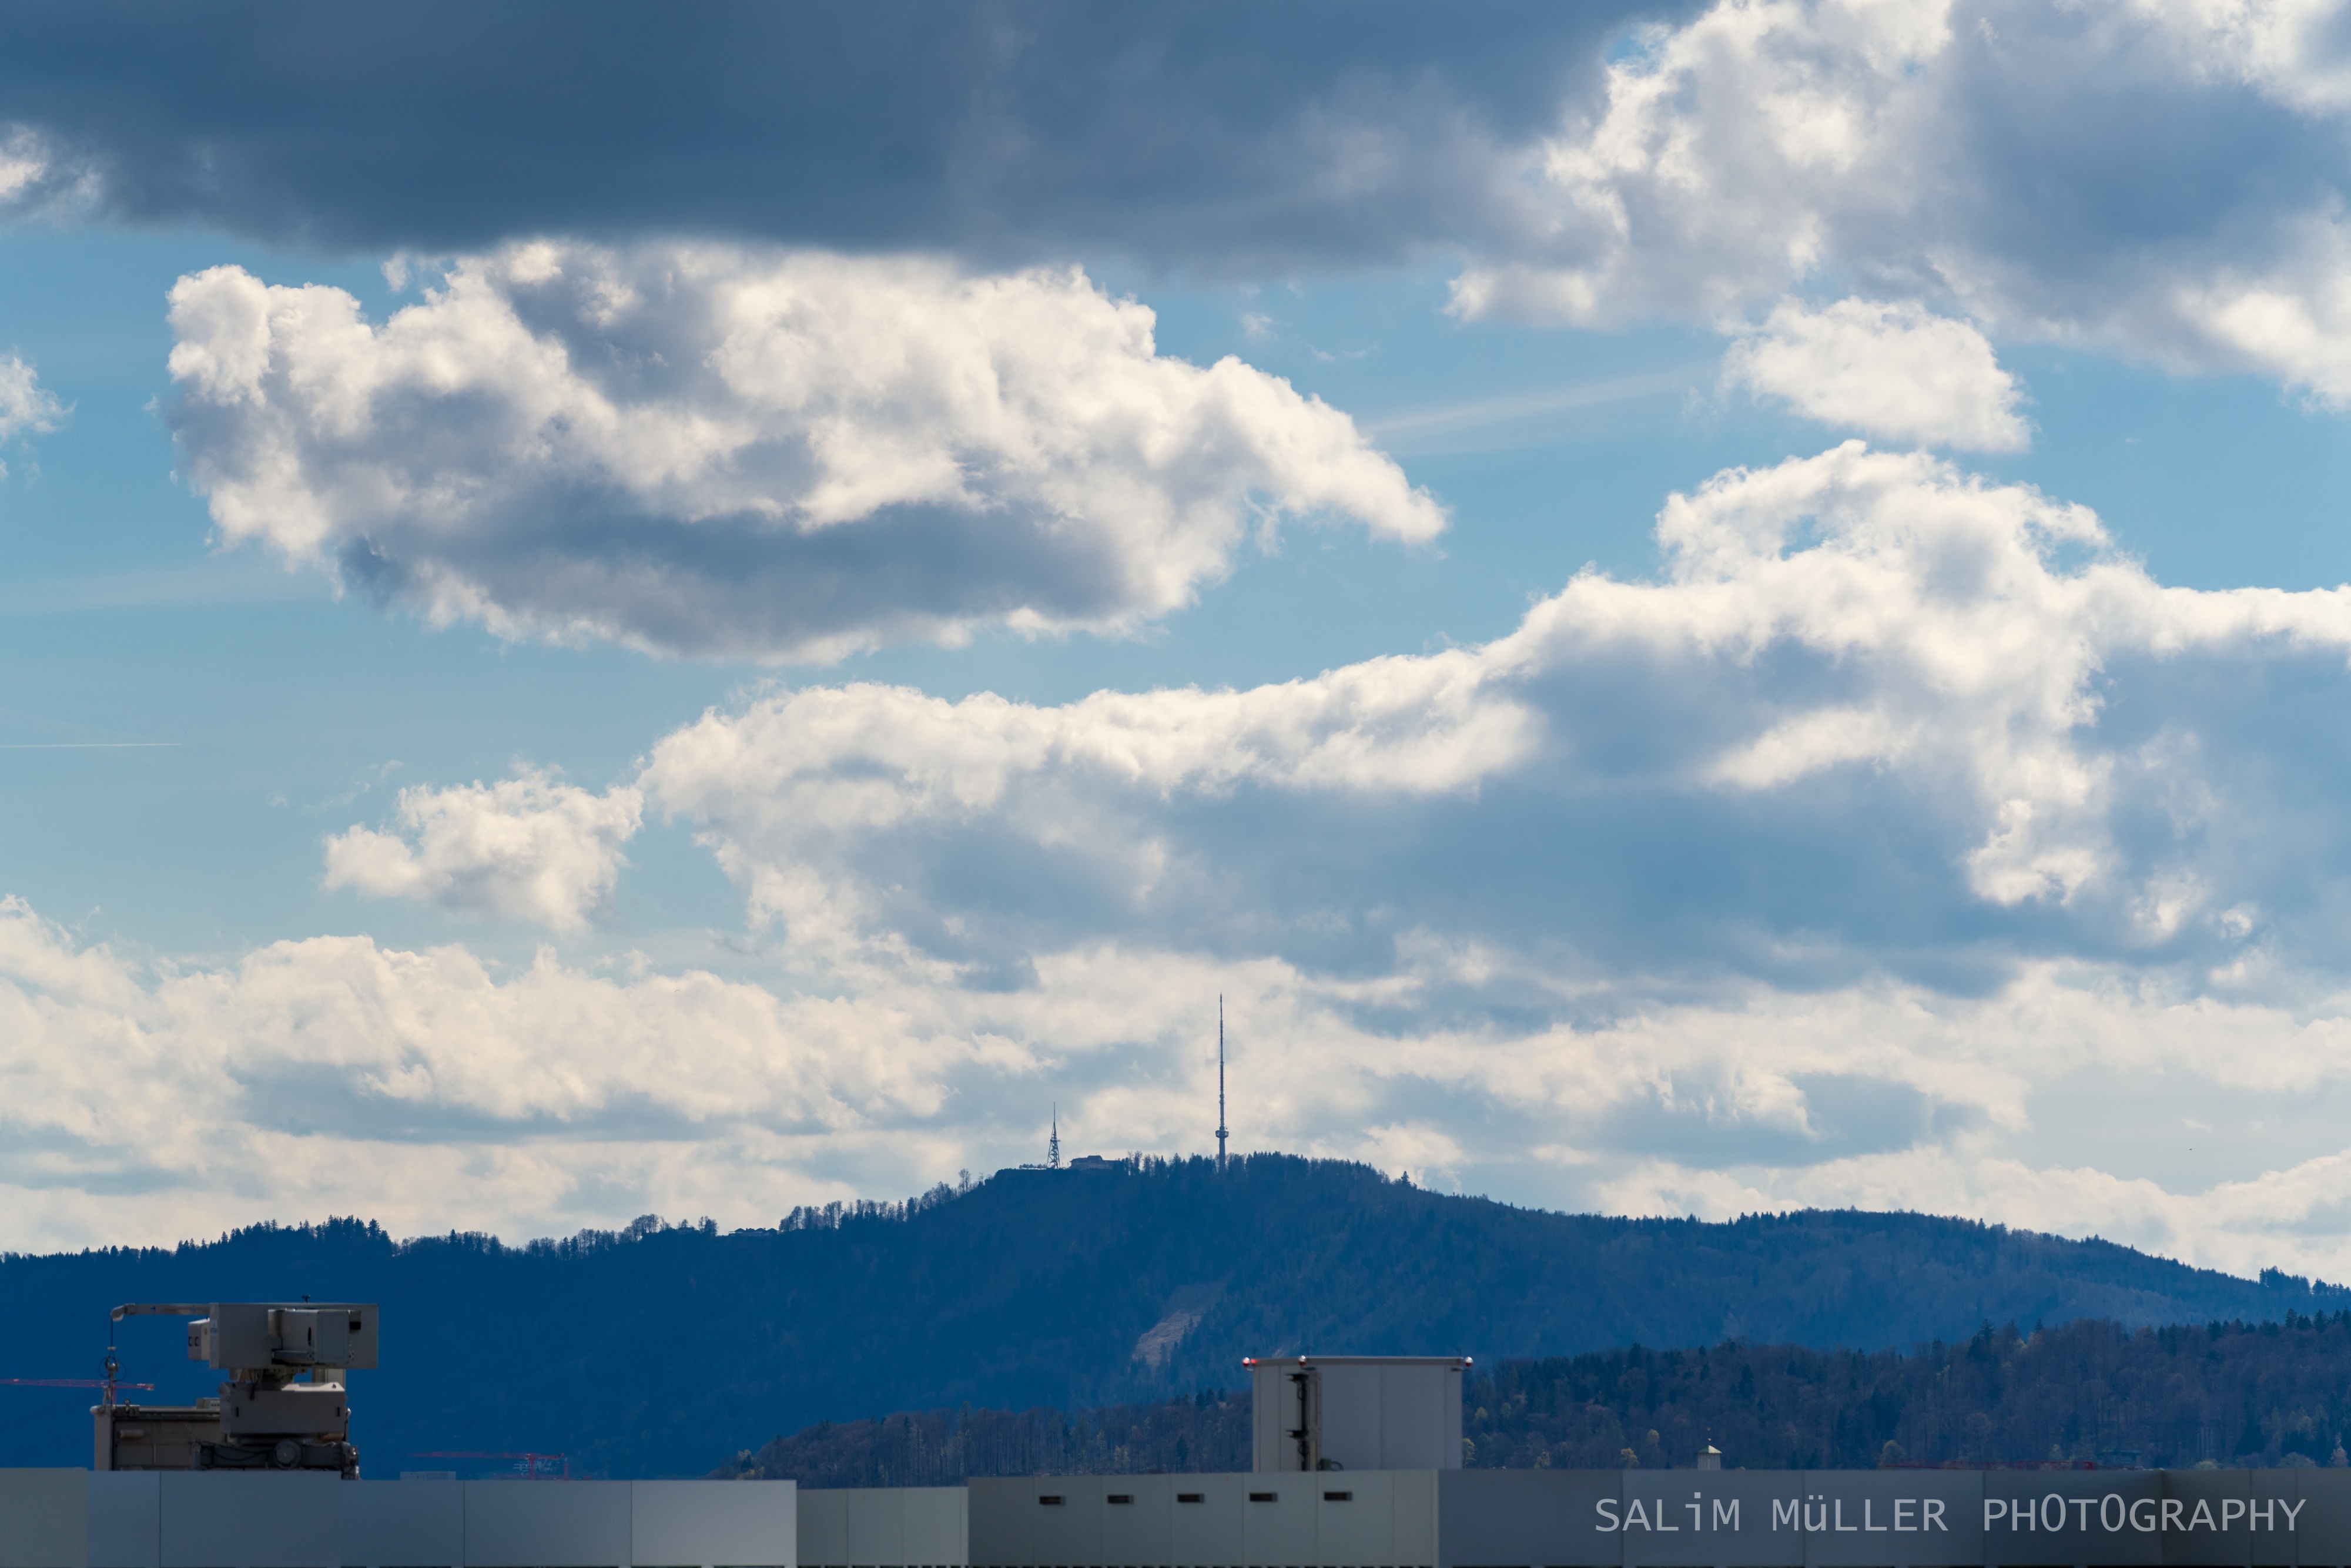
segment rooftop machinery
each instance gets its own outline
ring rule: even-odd
[[[95,1470],[265,1470],[328,1472],[356,1479],[359,1472],[358,1451],[350,1442],[346,1372],[377,1366],[377,1309],[372,1303],[132,1303],[113,1309],[112,1322],[137,1316],[187,1316],[187,1357],[228,1373],[215,1396],[185,1406],[121,1403],[116,1397],[118,1363],[110,1339],[107,1397],[93,1411]]]

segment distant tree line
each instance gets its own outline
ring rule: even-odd
[[[2343,1434],[2351,1431],[2351,1310],[2259,1323],[2234,1322],[2133,1329],[2091,1319],[2025,1333],[2013,1324],[1902,1352],[1858,1353],[1735,1342],[1692,1351],[1625,1350],[1571,1357],[1506,1361],[1466,1381],[1463,1460],[1473,1468],[1687,1468],[1710,1443],[1731,1469],[1865,1468],[1896,1464],[2008,1465],[2057,1462],[2243,1468],[2344,1464]],[[720,1474],[796,1479],[808,1487],[952,1483],[972,1476],[1247,1469],[1250,1464],[1248,1396],[1205,1392],[1189,1398],[1079,1412],[944,1410],[813,1427],[741,1456]]]
[[[816,1230],[835,1230],[862,1223],[908,1222],[969,1193],[975,1185],[968,1170],[964,1170],[956,1185],[942,1181],[926,1191],[901,1202],[887,1200],[835,1201],[820,1206],[796,1206],[780,1219],[778,1229],[783,1233]]]
[[[1906,1354],[1833,1352],[1736,1343],[1687,1352],[1641,1350],[1501,1364],[1466,1390],[1464,1427],[1467,1463],[1500,1468],[1688,1466],[1709,1442],[1723,1452],[1725,1466],[1751,1468],[1864,1467],[1885,1463],[1979,1464],[2081,1461],[2182,1467],[2209,1463],[2235,1468],[2331,1463],[2351,1422],[2351,1312],[2289,1314],[2282,1321],[2129,1329],[2091,1319],[2023,1334],[2012,1324],[1949,1345],[1937,1341]]]
[[[792,1479],[810,1488],[956,1484],[972,1477],[1246,1470],[1249,1466],[1249,1412],[1247,1396],[1210,1391],[1186,1399],[1109,1406],[1069,1416],[1058,1411],[937,1410],[814,1426],[742,1454],[715,1474],[745,1479]]]

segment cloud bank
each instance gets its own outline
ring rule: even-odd
[[[87,181],[96,212],[115,222],[221,229],[266,241],[364,252],[484,250],[518,235],[687,233],[853,250],[946,250],[1008,267],[1113,249],[1155,266],[1310,265],[1406,255],[1435,235],[1481,229],[1511,184],[1506,154],[1549,125],[1562,93],[1593,78],[1609,32],[1659,7],[1608,3],[1567,7],[1509,0],[1443,16],[1399,0],[1308,0],[1277,8],[1215,0],[1174,10],[1100,7],[1064,0],[878,0],[846,15],[722,2],[657,20],[623,5],[518,3],[486,14],[448,5],[369,19],[235,2],[187,17],[102,1],[89,5],[32,5],[0,67],[0,122],[21,126],[52,175]]]
[[[1423,542],[1442,530],[1445,514],[1334,410],[1231,358],[1204,369],[1156,354],[1149,309],[1107,298],[1075,269],[970,277],[945,264],[673,245],[621,250],[540,242],[458,263],[423,299],[376,326],[339,289],[266,285],[233,266],[183,277],[172,292],[173,428],[225,541],[259,543],[444,622],[472,619],[507,637],[603,638],[672,654],[820,661],[890,641],[960,639],[976,627],[1114,631],[1178,608],[1226,568],[1246,530],[1282,517],[1350,517],[1388,538]]]
[[[718,998],[755,1020],[708,1048],[738,1111],[699,1110],[628,1075],[626,1048],[537,1079],[517,1062],[496,1086],[394,1074],[364,1009],[285,1047],[362,1099],[406,1082],[455,1162],[528,1148],[544,1181],[584,1195],[607,1179],[655,1206],[756,1218],[756,1197],[703,1203],[728,1161],[758,1159],[750,1194],[838,1190],[897,1138],[924,1179],[1025,1157],[1040,1104],[1058,1098],[1072,1143],[1177,1150],[1203,1146],[1214,995],[1230,999],[1252,1144],[1348,1155],[1551,1206],[1716,1216],[1803,1204],[1916,1206],[2123,1240],[2211,1265],[2351,1274],[2351,1174],[2330,1100],[2351,1088],[2351,977],[2338,948],[2351,864],[2337,795],[2351,715],[2351,591],[2185,591],[2154,582],[2085,510],[1936,458],[1848,444],[1767,469],[1729,471],[1662,509],[1654,580],[1581,575],[1489,645],[1384,658],[1251,690],[1104,692],[1053,706],[863,685],[769,689],[662,737],[636,778],[594,798],[532,778],[446,792],[451,815],[638,810],[684,821],[739,886],[773,989],[707,977],[590,977],[547,957],[528,977],[496,979],[460,951],[396,955],[360,943],[295,944],[203,976],[106,980],[90,1019],[168,1015],[158,998],[232,993],[263,972],[428,975],[469,1000],[397,1005],[448,1031],[401,1052],[456,1051],[518,994],[610,1010],[623,1042],[674,996]],[[113,976],[121,964],[49,932],[23,967]],[[625,1130],[652,1108],[677,1133],[655,1160]],[[2215,1117],[2238,1127],[2232,1164],[2197,1163]],[[887,1071],[891,1089],[764,1087],[779,1066],[821,1087]],[[594,913],[580,902],[507,913],[559,925]],[[413,791],[402,815],[434,821],[444,798]]]
[[[26,1204],[11,1218],[8,1245],[181,1237],[217,1228],[223,1215],[279,1212],[291,1191],[313,1212],[380,1214],[410,1233],[477,1222],[517,1235],[574,1228],[628,1193],[749,1223],[786,1197],[858,1170],[849,1145],[886,1136],[914,1152],[972,1046],[926,1028],[876,1034],[888,1019],[699,973],[619,979],[563,966],[550,954],[510,975],[457,946],[393,952],[358,937],[273,944],[224,967],[154,967],[74,940],[16,900],[0,901],[0,1078],[6,1085],[0,1187]]]
[[[711,1215],[726,1227],[768,1224],[793,1204],[892,1191],[1034,1156],[1050,1099],[1071,1148],[1200,1150],[1214,1122],[1213,996],[1221,986],[1235,1020],[1236,1129],[1241,1145],[1350,1157],[1565,1207],[1715,1217],[1807,1204],[1911,1207],[2120,1240],[2243,1274],[2274,1265],[2344,1278],[2351,1251],[2337,1218],[2351,1196],[2351,1159],[2327,1153],[2187,1188],[2029,1146],[2085,1076],[2164,1075],[2200,1111],[2248,1096],[2323,1102],[2351,1072],[2351,998],[2337,994],[2303,1010],[2160,996],[2106,968],[2033,967],[1992,998],[1958,998],[1898,984],[1650,1004],[1581,1027],[1447,1008],[1470,956],[1433,954],[1373,981],[1209,956],[1092,944],[1040,957],[1033,983],[1010,991],[876,983],[854,996],[785,993],[707,973],[598,973],[551,956],[508,973],[458,946],[404,951],[334,936],[270,945],[230,964],[150,965],[82,943],[12,900],[0,906],[0,1171],[6,1246],[23,1249],[172,1240],[277,1212],[297,1189],[305,1213],[366,1212],[403,1234],[476,1228],[513,1237],[564,1232],[632,1210]]]
[[[2325,964],[2347,868],[2341,831],[2317,809],[2339,748],[2253,695],[2330,712],[2350,697],[2351,593],[2167,590],[2108,546],[2095,517],[2022,486],[1987,485],[1933,457],[1845,446],[1771,469],[1727,472],[1660,514],[1664,576],[1647,583],[1585,574],[1532,609],[1517,632],[1482,648],[1380,660],[1253,691],[1106,693],[1052,708],[865,685],[780,692],[695,723],[656,745],[641,780],[649,808],[689,820],[745,889],[752,913],[830,946],[872,940],[998,979],[1088,932],[1365,972],[1387,968],[1400,942],[1478,943],[1604,991],[1745,975],[1798,986],[1889,971],[1943,985],[1991,984],[2035,954],[2175,965],[2202,986],[2250,966]]]

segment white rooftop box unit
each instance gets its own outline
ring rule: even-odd
[[[1330,1469],[1455,1469],[1461,1466],[1462,1375],[1471,1363],[1468,1357],[1303,1356],[1293,1358],[1245,1360],[1252,1378],[1253,1472]]]

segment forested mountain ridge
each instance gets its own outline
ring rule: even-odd
[[[1735,1467],[1766,1469],[1868,1467],[1890,1463],[2031,1464],[2054,1461],[2188,1467],[2208,1462],[2231,1467],[2335,1464],[2351,1420],[2351,1311],[2254,1324],[2225,1322],[2133,1329],[2091,1319],[2022,1334],[2013,1323],[1957,1342],[1874,1354],[1733,1343],[1693,1351],[1623,1350],[1569,1358],[1510,1361],[1474,1372],[1464,1385],[1465,1464],[1474,1468],[1688,1468],[1709,1442]],[[796,1479],[808,1487],[951,1483],[977,1475],[1248,1469],[1250,1464],[1248,1399],[1237,1394],[1079,1412],[941,1410],[811,1427],[743,1455],[717,1473]]]
[[[1242,1354],[1467,1353],[1481,1360],[1749,1341],[1865,1350],[1966,1337],[1982,1322],[2107,1318],[2127,1324],[2274,1318],[2351,1306],[2351,1293],[2279,1274],[2246,1281],[2114,1247],[1917,1215],[1816,1212],[1708,1223],[1562,1215],[1430,1192],[1358,1166],[1264,1155],[1218,1172],[1209,1159],[1118,1161],[1094,1170],[1019,1171],[901,1203],[797,1212],[768,1230],[637,1225],[518,1247],[468,1234],[401,1241],[360,1220],[250,1229],[180,1248],[0,1258],[0,1322],[15,1377],[91,1375],[103,1351],[108,1307],[123,1301],[319,1298],[381,1302],[383,1370],[354,1379],[355,1439],[369,1474],[393,1474],[435,1449],[564,1451],[590,1473],[699,1474],[763,1435],[905,1409],[1109,1406],[1237,1385]],[[88,1397],[66,1391],[6,1389],[0,1464],[85,1462]],[[129,1375],[162,1384],[161,1398],[211,1392],[204,1371],[183,1361],[175,1323],[136,1319],[121,1326]]]

